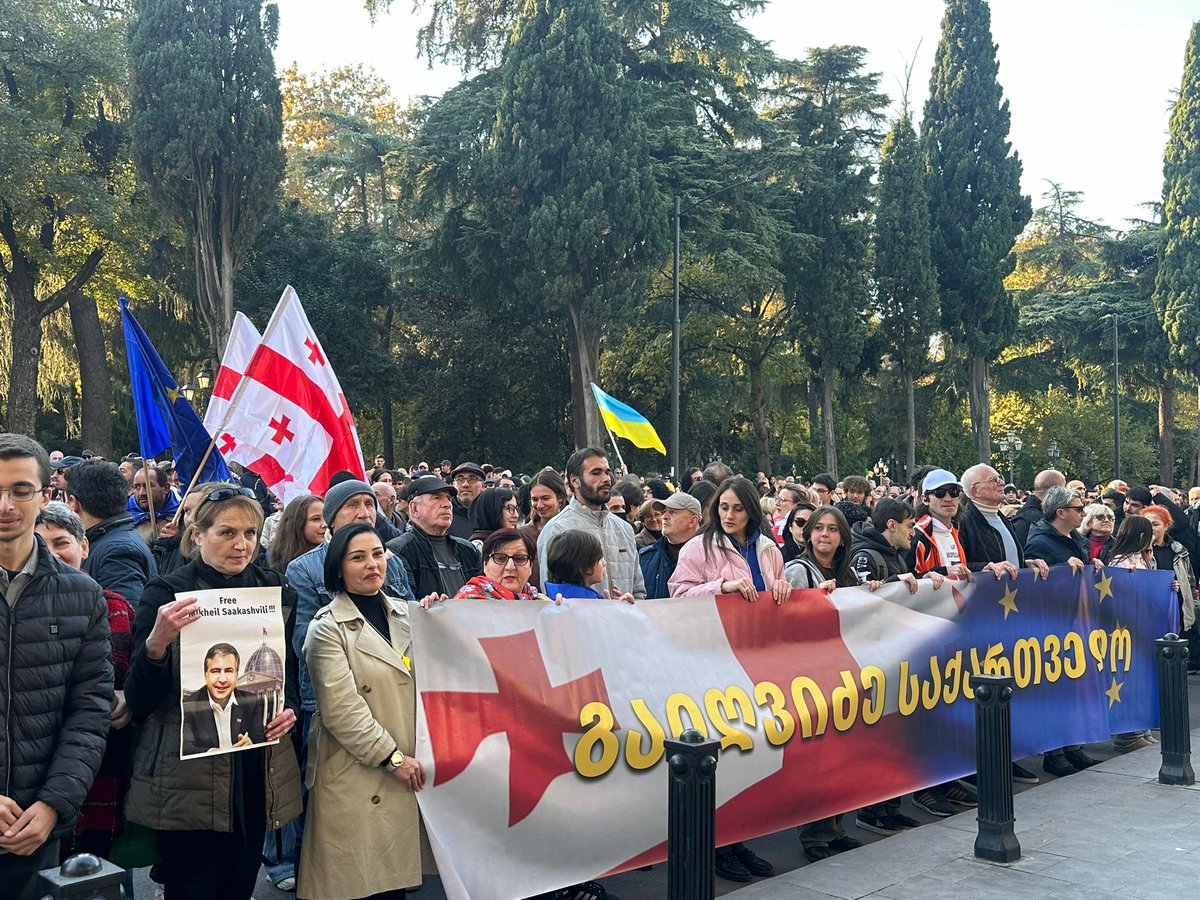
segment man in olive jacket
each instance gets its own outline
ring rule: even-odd
[[[34,530],[38,513],[49,500],[50,458],[43,447],[23,435],[0,433],[0,594],[0,670],[8,673],[0,682],[0,791],[0,890],[5,896],[22,900],[37,897],[38,870],[58,864],[60,836],[71,832],[103,756],[114,693],[106,602],[99,587],[90,577],[56,560]]]

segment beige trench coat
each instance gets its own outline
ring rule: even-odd
[[[422,874],[422,838],[416,797],[409,787],[378,764],[397,747],[407,755],[415,751],[416,690],[411,667],[411,635],[406,602],[387,597],[390,644],[366,620],[344,592],[314,616],[303,649],[319,705],[310,727],[307,780],[310,791],[300,864],[297,896],[311,900],[346,900],[421,884]]]

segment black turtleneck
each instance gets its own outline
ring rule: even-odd
[[[382,592],[367,596],[347,592],[351,600],[370,625],[390,644],[390,632],[387,621],[387,611],[384,604]]]

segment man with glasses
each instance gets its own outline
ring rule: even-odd
[[[423,599],[431,595],[441,598],[453,597],[465,583],[484,572],[480,553],[470,541],[452,534],[453,508],[452,503],[456,489],[435,475],[425,475],[414,480],[407,488],[409,523],[403,535],[388,542],[386,547],[400,559],[416,596]]]
[[[980,464],[967,469],[961,480],[965,498],[960,504],[959,537],[969,567],[973,572],[984,571],[993,572],[998,579],[1004,573],[1016,578],[1018,570],[1027,564],[1043,577],[1048,573],[1048,566],[1040,559],[1026,559],[1024,551],[1009,520],[998,509],[1004,501],[1005,478],[989,465]]]
[[[831,505],[838,499],[832,494],[837,485],[837,481],[831,473],[823,473],[813,477],[810,483],[810,489],[817,493],[818,501],[818,505]]]
[[[1042,502],[1049,488],[1066,485],[1065,476],[1057,470],[1052,469],[1039,472],[1035,477],[1033,489],[1026,497],[1022,507],[1012,519],[1014,532],[1022,546],[1026,546],[1030,530],[1035,524],[1043,519],[1043,511]]]
[[[1064,486],[1050,487],[1042,501],[1044,519],[1031,527],[1026,548],[1030,554],[1036,554],[1051,567],[1068,565],[1077,573],[1083,570],[1089,557],[1087,540],[1078,530],[1083,518],[1084,503],[1078,493]],[[1043,754],[1043,771],[1061,777],[1094,765],[1099,761],[1086,755],[1078,744],[1053,750]],[[1093,562],[1098,571],[1103,565],[1102,561],[1098,559]]]
[[[682,547],[698,533],[702,517],[701,503],[689,493],[676,492],[666,499],[652,501],[652,508],[662,514],[661,538],[639,551],[639,564],[642,571],[647,598],[665,598],[670,596],[668,582],[675,570]],[[780,500],[787,490],[783,489],[780,494]]]
[[[456,494],[453,500],[453,520],[450,526],[450,534],[462,538],[469,539],[474,530],[470,522],[470,506],[483,490],[487,474],[481,466],[473,462],[462,462],[450,474],[450,484],[454,487]]]
[[[0,681],[0,704],[5,723],[0,732],[0,765],[7,773],[0,795],[0,884],[5,897],[27,900],[40,896],[37,871],[59,863],[59,838],[72,832],[86,795],[99,769],[106,741],[114,692],[107,603],[94,580],[57,560],[34,530],[39,513],[49,500],[50,459],[43,446],[23,435],[2,433],[0,441],[0,661],[5,678]]]

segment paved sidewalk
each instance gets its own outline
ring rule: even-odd
[[[1024,854],[1018,862],[1008,865],[985,863],[973,858],[977,818],[972,810],[737,890],[725,896],[741,900],[784,898],[791,900],[857,900],[864,897],[911,900],[1014,898],[1160,898],[1194,896],[1200,846],[1200,786],[1185,788],[1159,785],[1156,780],[1162,754],[1157,746],[1110,759],[1088,770],[1021,793],[1015,797],[1016,832]],[[1200,747],[1199,727],[1192,732],[1192,747]]]

